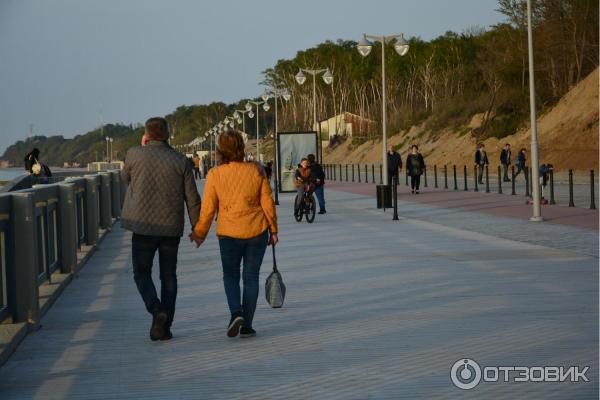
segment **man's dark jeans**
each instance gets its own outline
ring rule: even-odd
[[[255,311],[259,292],[259,272],[268,243],[269,237],[267,231],[253,238],[247,239],[238,239],[226,237],[219,238],[219,243],[222,263],[224,287],[227,298],[228,304],[231,314],[241,312],[245,320],[244,327],[252,328],[252,323]],[[243,297],[240,296],[240,267],[243,260]]]
[[[148,312],[153,314],[161,310],[165,311],[168,315],[167,327],[171,326],[174,317],[177,289],[177,281],[176,270],[178,250],[180,237],[174,237],[142,235],[134,233],[132,237],[132,252],[134,279]],[[159,300],[157,296],[157,292],[152,277],[152,269],[154,256],[157,250],[159,254],[159,262],[161,286],[161,299]]]

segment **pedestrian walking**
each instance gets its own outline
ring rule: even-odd
[[[504,182],[510,182],[511,180],[508,175],[509,166],[511,163],[511,147],[509,143],[506,143],[500,154],[500,162],[503,167],[504,174],[503,178]]]
[[[394,150],[393,146],[389,144],[387,154],[387,167],[388,185],[392,185],[392,181],[395,179],[396,184],[398,184],[399,171],[402,169],[402,162],[400,154]]]
[[[517,159],[516,162],[517,170],[515,174],[515,177],[520,174],[521,171],[523,171],[525,175],[529,172],[528,171],[526,164],[527,157],[526,156],[526,149],[522,147],[517,155]]]
[[[193,166],[194,175],[195,179],[199,180],[201,179],[200,168],[200,157],[199,159],[198,155],[194,155],[192,159],[194,168]]]
[[[321,165],[317,162],[314,154],[308,154],[307,158],[312,174],[315,180],[315,195],[316,195],[320,210],[317,214],[326,214],[325,197],[324,192],[325,178],[325,174],[323,169]]]
[[[485,166],[489,164],[487,154],[485,150],[485,145],[482,143],[480,143],[477,150],[475,154],[475,164],[478,168],[478,183],[483,185],[483,177]]]
[[[222,264],[224,287],[231,316],[227,329],[227,336],[245,338],[257,335],[252,326],[259,292],[259,272],[268,243],[274,246],[278,243],[276,210],[269,184],[263,167],[256,163],[244,161],[244,142],[240,131],[229,130],[218,136],[216,149],[221,163],[210,170],[206,179],[200,216],[189,238],[199,246],[204,242],[217,210],[218,214],[216,233],[218,237]],[[240,292],[240,270],[243,262],[243,296]]]
[[[25,169],[29,172],[35,183],[48,183],[49,179],[52,175],[50,168],[46,164],[39,162],[40,156],[40,150],[35,147],[32,151],[27,154],[24,158],[24,165]]]
[[[122,227],[133,232],[132,239],[132,256],[134,280],[147,310],[152,316],[150,335],[151,341],[172,339],[171,327],[174,317],[177,292],[177,277],[176,273],[178,249],[184,226],[184,202],[192,227],[197,221],[200,209],[200,198],[194,181],[191,163],[186,157],[175,150],[167,143],[169,136],[167,121],[160,117],[147,119],[141,147],[134,147],[128,150],[121,176],[123,180],[128,186],[123,207],[121,221]],[[161,286],[161,295],[159,299],[152,277],[153,258],[158,251]]]
[[[411,145],[411,152],[408,156],[406,162],[406,166],[407,174],[411,180],[411,194],[419,194],[420,178],[424,171],[425,165],[423,157],[418,151],[418,145]]]

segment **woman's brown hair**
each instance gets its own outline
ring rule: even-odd
[[[229,130],[219,135],[216,149],[220,157],[223,164],[231,162],[240,162],[244,160],[245,152],[244,154],[245,145],[241,133],[235,130]]]

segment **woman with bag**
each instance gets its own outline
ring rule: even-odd
[[[244,161],[244,140],[238,131],[230,130],[221,134],[217,140],[216,151],[221,161],[220,165],[211,169],[207,175],[199,219],[190,235],[190,240],[200,246],[206,238],[217,209],[218,215],[216,232],[218,237],[222,263],[224,287],[231,316],[227,330],[227,337],[251,337],[257,335],[252,324],[259,292],[259,272],[267,246],[274,246],[278,243],[276,211],[270,187],[263,168],[256,163]],[[243,262],[243,296],[240,290],[240,270]]]

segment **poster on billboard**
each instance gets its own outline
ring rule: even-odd
[[[278,172],[279,188],[280,192],[295,192],[296,188],[294,184],[294,175],[299,163],[301,159],[306,157],[309,154],[317,155],[317,133],[314,131],[309,131],[305,132],[278,132]]]

